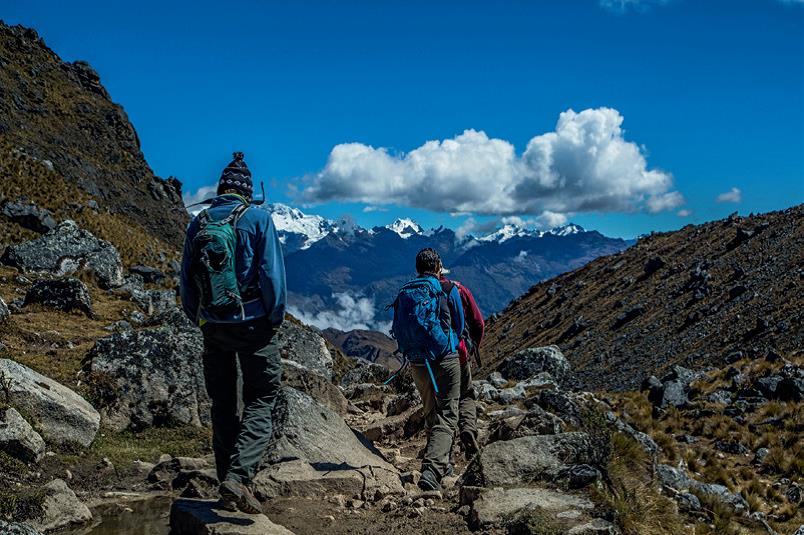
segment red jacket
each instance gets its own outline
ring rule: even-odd
[[[458,287],[464,312],[465,324],[465,330],[463,334],[468,336],[475,347],[479,346],[482,340],[484,333],[484,321],[483,316],[470,290],[466,287],[456,281],[450,281]],[[462,336],[458,350],[461,364],[468,361],[470,355],[463,336]],[[446,281],[449,279],[442,277],[442,280]]]

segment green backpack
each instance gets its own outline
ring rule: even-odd
[[[207,209],[199,213],[199,229],[192,241],[193,255],[193,278],[200,292],[199,313],[201,308],[218,315],[231,313],[240,309],[241,317],[245,320],[242,293],[245,289],[238,284],[235,265],[237,240],[236,227],[238,221],[248,208],[248,204],[240,204],[226,217],[217,221],[210,218]]]

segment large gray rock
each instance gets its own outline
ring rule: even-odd
[[[15,409],[9,408],[0,411],[0,450],[25,462],[38,462],[45,453],[45,444],[43,439]]]
[[[306,393],[323,405],[341,415],[347,414],[349,403],[341,389],[323,376],[291,361],[284,361],[282,373],[282,384],[295,388]]]
[[[69,220],[61,223],[54,229],[39,238],[8,247],[1,260],[4,264],[14,266],[26,272],[49,272],[59,276],[67,275],[86,269],[93,271],[100,285],[105,288],[120,286],[123,282],[123,272],[121,260],[117,249],[106,241],[97,238],[89,232],[79,228],[75,222]]]
[[[360,440],[357,435],[343,420],[338,414],[317,402],[310,396],[290,387],[282,387],[273,413],[274,421],[273,440],[266,451],[265,460],[271,464],[294,459],[305,460],[317,469],[373,467],[395,471],[391,465],[379,456],[378,452]]]
[[[557,346],[549,346],[524,349],[508,357],[496,368],[506,379],[520,381],[530,379],[545,371],[562,385],[569,380],[571,375],[571,365]]]
[[[562,470],[572,465],[583,464],[596,465],[600,456],[588,434],[579,432],[569,432],[552,435],[526,436],[506,441],[500,441],[487,445],[468,468],[465,477],[465,484],[473,486],[493,487],[497,486],[510,487],[526,484],[541,480],[554,480]]]
[[[473,530],[487,529],[508,521],[519,512],[536,507],[556,524],[575,524],[585,514],[593,509],[594,505],[588,498],[542,488],[482,489],[465,486],[461,493],[461,503],[471,506],[468,521]]]
[[[49,231],[56,227],[57,223],[50,211],[41,208],[31,203],[7,201],[3,203],[0,212],[7,219],[27,229],[40,233],[44,233]]]
[[[0,519],[0,534],[7,535],[42,535],[42,533],[33,527],[23,523],[7,522]]]
[[[35,528],[44,532],[53,531],[67,526],[89,522],[92,518],[92,514],[86,505],[80,501],[74,493],[62,479],[56,479],[44,486],[45,496],[43,503],[44,516],[40,519],[28,522]]]
[[[526,414],[513,416],[495,421],[490,425],[488,442],[504,441],[525,436],[559,434],[563,428],[563,421],[555,415],[546,411],[537,405],[533,405]]]
[[[205,386],[202,361],[203,341],[198,331],[191,328],[185,329],[168,325],[134,331],[119,332],[97,340],[87,355],[87,366],[92,381],[105,403],[101,410],[107,425],[116,430],[145,428],[149,426],[180,423],[201,426],[208,422],[210,403]]]
[[[44,280],[36,280],[26,294],[23,305],[38,304],[65,312],[77,310],[89,317],[94,317],[91,297],[87,285],[75,278],[69,277],[64,279]]]
[[[83,446],[89,446],[93,441],[100,426],[100,415],[86,400],[68,388],[12,360],[0,359],[0,376],[10,381],[10,404],[33,419],[33,423],[48,441],[58,443],[77,442]]]
[[[281,355],[284,360],[291,361],[315,372],[328,379],[332,380],[333,359],[324,339],[315,331],[292,320],[283,321],[282,326],[276,334],[274,339],[280,350]]]
[[[254,486],[257,497],[263,500],[281,496],[318,497],[328,495],[339,494],[350,497],[357,497],[366,501],[372,501],[386,496],[404,494],[405,490],[397,472],[380,468],[371,467],[352,469],[317,469],[304,460],[293,460],[271,465],[257,474],[254,480]]]
[[[744,514],[749,511],[749,505],[740,495],[733,493],[724,485],[703,483],[691,478],[683,470],[667,465],[659,464],[657,468],[656,472],[660,482],[665,486],[679,492],[688,491],[694,491],[699,494],[703,494],[707,495],[733,510],[737,513]]]
[[[293,535],[292,531],[270,521],[265,515],[249,515],[244,513],[227,511],[218,507],[219,502],[215,500],[199,500],[182,498],[173,502],[170,514],[171,535]]]

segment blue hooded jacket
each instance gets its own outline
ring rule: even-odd
[[[238,282],[245,286],[258,286],[260,296],[244,302],[244,316],[238,311],[226,316],[214,315],[201,308],[199,313],[200,294],[190,274],[192,259],[192,242],[199,229],[198,217],[193,218],[187,229],[182,262],[180,292],[184,312],[193,322],[236,323],[258,319],[267,316],[273,326],[278,327],[284,319],[287,298],[285,268],[282,250],[270,213],[251,205],[242,215],[237,223],[236,272]],[[214,198],[207,212],[212,220],[220,220],[226,217],[239,205],[245,202],[243,198],[234,194],[224,194]]]

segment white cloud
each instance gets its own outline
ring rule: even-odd
[[[373,299],[352,294],[347,292],[333,294],[336,304],[336,308],[315,313],[306,312],[296,307],[291,306],[287,308],[291,314],[304,323],[323,330],[330,327],[343,331],[348,331],[356,329],[370,330],[379,330],[387,333],[390,329],[389,322],[376,320],[376,311]]]
[[[528,252],[522,249],[514,259],[514,262],[519,263],[525,263],[527,260]]]
[[[716,199],[716,202],[721,203],[740,203],[742,200],[742,193],[740,189],[736,187],[732,187],[729,191],[719,194]]]
[[[654,213],[671,210],[684,204],[685,201],[682,195],[676,191],[671,191],[669,192],[649,197],[646,204],[649,212]]]
[[[209,186],[204,186],[193,192],[184,192],[183,197],[184,205],[189,206],[215,196],[217,189],[217,183]]]
[[[564,214],[571,212],[654,211],[676,207],[683,199],[679,193],[673,191],[671,174],[655,169],[648,169],[645,157],[636,143],[624,139],[622,127],[623,118],[618,111],[610,108],[596,108],[576,112],[571,109],[560,114],[555,130],[532,138],[523,154],[517,155],[513,145],[506,140],[490,138],[483,132],[470,129],[451,139],[428,142],[406,154],[395,154],[384,148],[376,148],[359,143],[339,144],[332,149],[325,168],[308,179],[307,186],[301,193],[302,200],[309,202],[354,201],[375,205],[397,204],[442,212],[493,215],[539,214],[549,219],[545,214]]]
[[[682,209],[678,211],[677,214],[680,217],[687,217],[691,216],[693,212],[691,210],[687,209]]]
[[[369,205],[370,206],[365,206],[362,210],[362,212],[366,213],[379,212],[387,212],[389,208],[385,207],[384,207]]]
[[[535,223],[538,228],[545,229],[550,229],[562,226],[568,223],[567,215],[549,211],[545,211],[535,219]]]

